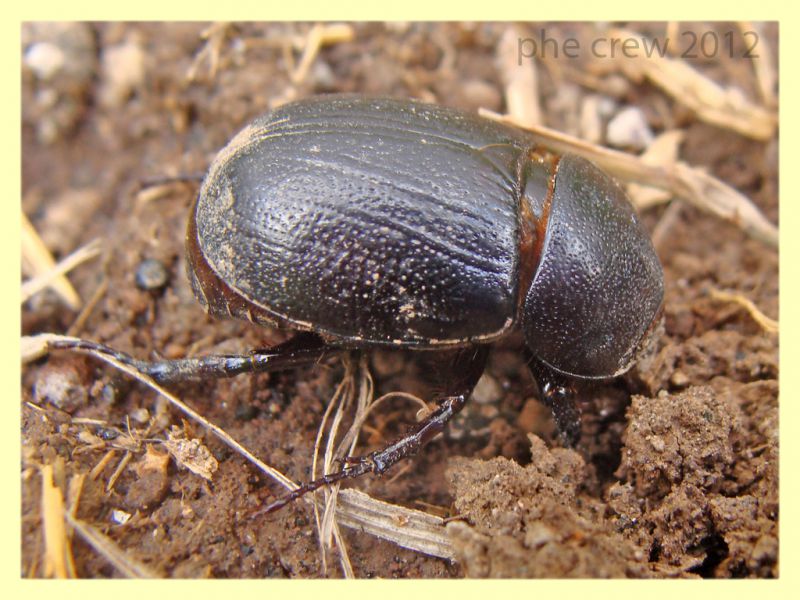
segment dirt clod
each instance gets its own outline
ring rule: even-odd
[[[584,461],[575,451],[560,449],[548,450],[541,438],[530,436],[532,461],[526,468],[510,460],[498,458],[487,461],[460,459],[453,460],[447,475],[454,492],[456,509],[468,521],[450,523],[447,529],[456,549],[456,554],[467,575],[473,577],[604,577],[647,576],[646,554],[610,527],[596,503],[579,497],[578,490],[584,478]]]

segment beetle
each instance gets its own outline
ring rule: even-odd
[[[621,187],[594,164],[576,155],[549,152],[530,133],[457,110],[411,100],[347,95],[316,97],[284,105],[246,125],[214,159],[190,212],[186,238],[187,271],[195,296],[209,314],[298,331],[292,339],[271,349],[246,356],[216,356],[155,362],[126,359],[161,383],[195,376],[231,376],[245,371],[276,370],[307,364],[346,350],[385,347],[419,350],[449,361],[451,373],[437,398],[437,408],[398,440],[366,456],[346,458],[340,470],[306,484],[268,505],[267,513],[320,486],[371,472],[379,475],[398,460],[415,454],[462,408],[484,370],[490,345],[518,330],[523,333],[527,363],[566,443],[575,444],[581,428],[573,381],[615,377],[627,371],[658,334],[664,293],[662,268],[649,237]]]

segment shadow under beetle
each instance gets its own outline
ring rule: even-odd
[[[264,508],[269,512],[308,492],[341,479],[382,472],[401,459],[417,453],[463,406],[485,368],[490,344],[519,328],[523,333],[529,367],[566,443],[576,443],[580,430],[580,415],[571,384],[574,379],[611,378],[627,371],[658,330],[663,296],[663,273],[651,242],[621,187],[591,163],[577,155],[555,155],[540,147],[529,133],[459,111],[409,100],[329,95],[288,104],[257,119],[242,130],[214,159],[190,214],[186,242],[189,275],[195,295],[210,314],[299,331],[292,339],[271,349],[244,356],[215,356],[154,362],[141,361],[110,351],[161,383],[206,376],[226,377],[245,372],[279,370],[314,363],[322,358],[354,348],[391,347],[424,350],[452,365],[435,411],[386,448],[364,456],[347,458],[339,471],[305,484]]]

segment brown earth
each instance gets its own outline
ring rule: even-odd
[[[548,413],[535,401],[535,387],[512,339],[494,351],[480,397],[420,456],[381,479],[364,478],[352,485],[387,501],[458,518],[447,525],[457,561],[433,558],[349,529],[345,534],[350,562],[357,577],[778,577],[778,337],[763,330],[740,305],[711,298],[710,288],[743,294],[774,319],[778,312],[778,253],[728,224],[684,204],[658,245],[666,276],[665,331],[655,353],[624,378],[583,389],[583,437],[576,449],[561,448]],[[510,24],[354,24],[355,39],[324,47],[300,82],[290,82],[288,56],[297,62],[311,24],[233,25],[204,42],[202,24],[121,23],[24,26],[23,53],[39,42],[52,42],[67,59],[46,74],[47,54],[23,67],[23,208],[57,260],[97,236],[105,241],[102,257],[79,266],[69,277],[85,301],[107,286],[85,322],[74,327],[76,316],[51,292],[40,293],[22,307],[22,334],[71,332],[143,358],[244,351],[285,340],[286,334],[236,322],[211,321],[195,302],[184,274],[183,246],[186,212],[197,190],[194,182],[142,187],[160,178],[204,172],[215,153],[242,125],[280,100],[328,92],[357,92],[418,97],[465,109],[507,110],[497,58],[498,42]],[[25,366],[22,376],[22,576],[44,575],[40,466],[52,464],[60,488],[86,473],[76,516],[112,538],[130,556],[165,577],[341,577],[337,560],[324,574],[310,506],[298,502],[269,517],[247,517],[280,490],[221,442],[168,407],[150,391],[88,357],[62,352]],[[296,480],[307,480],[317,426],[343,370],[335,360],[330,366],[180,385],[173,391],[257,455]],[[680,158],[707,171],[749,196],[772,222],[777,222],[777,139],[761,143],[704,123],[658,89],[603,73],[595,76],[615,92],[618,106],[639,106],[654,132],[680,127],[686,134]],[[584,62],[551,60],[538,68],[545,124],[575,133],[580,101],[589,93]],[[202,441],[220,465],[209,482],[167,460],[160,444],[173,425]],[[416,355],[381,351],[370,358],[378,392],[400,390],[424,394]],[[722,85],[737,85],[749,98],[757,98],[750,61],[721,55],[691,64]],[[364,443],[376,448],[414,419],[407,402],[397,401],[377,409]],[[71,541],[76,573],[82,577],[116,577],[120,573],[78,536]],[[166,270],[166,284],[160,291],[142,291],[134,277],[144,259],[157,259]],[[546,25],[548,34],[590,39],[600,31],[593,24]],[[663,219],[664,205],[646,210],[642,217],[651,230]],[[733,24],[697,25],[694,30],[737,31]],[[630,28],[662,36],[663,25],[646,24]],[[210,72],[215,36],[220,33],[217,70]],[[113,474],[127,450],[131,459],[110,487]],[[777,26],[766,27],[767,40],[777,49]],[[535,35],[543,25],[521,25],[522,35]],[[186,76],[198,64],[195,80]]]

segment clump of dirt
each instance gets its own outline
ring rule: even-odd
[[[664,392],[655,398],[634,397],[629,411],[618,481],[607,489],[604,502],[586,491],[586,464],[575,451],[558,448],[549,451],[541,439],[531,435],[531,463],[524,467],[503,457],[487,461],[453,459],[447,475],[455,497],[455,508],[465,521],[447,525],[459,560],[469,577],[643,577],[655,574],[733,577],[748,573],[769,577],[777,564],[777,462],[773,449],[756,458],[742,445],[747,417],[733,394],[718,393],[711,387],[694,387],[675,395]],[[777,388],[774,383],[747,384],[760,393],[759,406],[776,408]]]
[[[447,530],[455,546],[457,558],[468,577],[648,577],[647,553],[614,529],[612,522],[604,516],[603,504],[579,491],[585,480],[585,462],[576,451],[559,448],[549,450],[540,438],[531,435],[531,463],[525,467],[503,457],[484,461],[460,458],[452,460],[447,475],[455,496],[455,508],[470,524],[458,521],[448,524]]]
[[[664,568],[715,576],[736,576],[745,573],[769,576],[777,564],[777,449],[771,445],[756,456],[742,443],[751,424],[740,403],[743,396],[717,391],[712,387],[695,387],[674,395],[663,393],[653,399],[634,397],[629,413],[630,423],[626,431],[622,462],[618,474],[621,481],[610,488],[607,496],[619,522],[626,524],[625,535],[647,549],[651,560]],[[777,414],[777,385],[771,382],[743,385],[738,388],[759,389],[762,410],[769,410],[773,419]],[[752,542],[745,550],[743,539]]]

